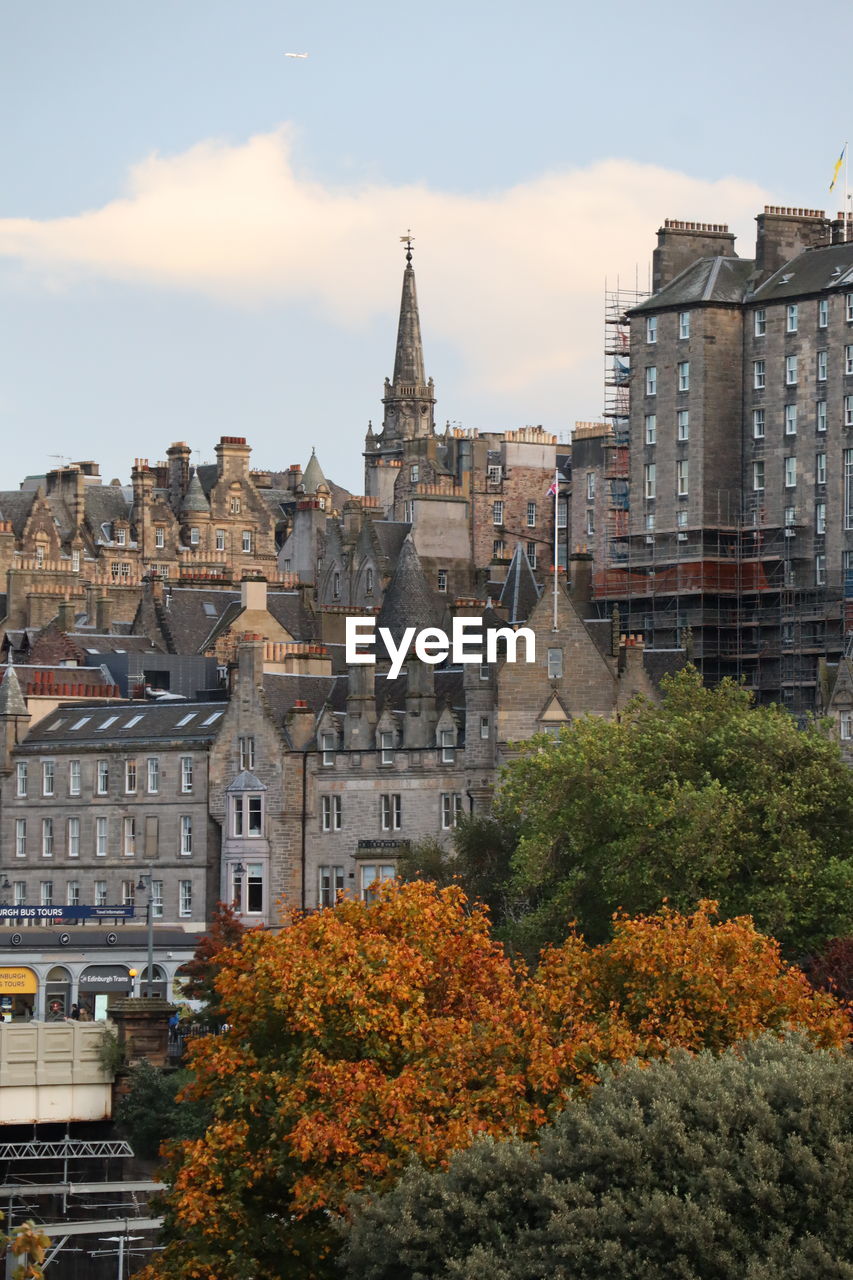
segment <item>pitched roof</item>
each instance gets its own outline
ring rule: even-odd
[[[0,715],[5,717],[28,716],[29,714],[14,667],[10,665],[3,669],[3,678],[0,687]]]
[[[800,295],[840,289],[850,290],[853,286],[853,241],[840,244],[807,250],[793,258],[771,276],[751,294],[749,300],[757,302],[770,302]]]
[[[302,482],[306,493],[315,493],[320,485],[329,486],[321,467],[316,457],[315,451],[312,449],[311,457],[305,469]]]
[[[100,704],[79,703],[62,705],[33,726],[18,750],[43,750],[45,742],[64,747],[75,746],[109,746],[157,739],[180,742],[198,741],[207,742],[215,738],[220,729],[227,706],[223,702],[205,703],[152,703],[111,701]]]
[[[508,609],[508,622],[513,623],[526,621],[530,613],[540,596],[540,589],[535,579],[528,559],[522,548],[521,543],[517,543],[500,597],[499,603]]]
[[[671,307],[693,305],[704,302],[736,304],[742,302],[748,293],[749,285],[755,271],[755,261],[725,256],[698,259],[692,263],[662,289],[629,311],[629,315]]]
[[[395,570],[387,588],[377,622],[377,627],[384,627],[389,629],[394,639],[399,642],[406,628],[414,626],[418,631],[430,626],[442,626],[446,612],[446,606],[433,591],[422,568],[411,535],[407,534],[403,542]]]
[[[181,504],[181,514],[208,513],[210,509],[209,504],[197,472],[194,472]]]
[[[16,537],[20,538],[23,534],[25,526],[31,512],[33,504],[36,498],[36,490],[28,491],[8,491],[0,492],[0,518],[11,522]]]

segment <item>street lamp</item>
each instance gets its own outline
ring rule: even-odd
[[[153,902],[152,871],[149,867],[146,873],[140,873],[140,878],[137,886],[138,890],[148,889],[147,914],[147,936],[148,962],[146,984],[146,998],[152,998],[153,973]]]

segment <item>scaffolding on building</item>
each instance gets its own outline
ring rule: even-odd
[[[628,290],[620,287],[618,281],[615,290],[605,286],[605,400],[604,417],[609,429],[604,445],[605,453],[604,475],[606,494],[605,523],[605,555],[607,565],[624,558],[628,531],[629,485],[630,399],[631,392],[630,337],[629,311],[648,295],[636,289]]]

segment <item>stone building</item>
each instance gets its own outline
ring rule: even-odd
[[[754,258],[738,258],[733,236],[724,225],[667,221],[659,232],[654,259],[652,296],[630,311],[630,519],[623,533],[611,540],[609,565],[596,576],[596,593],[605,612],[618,602],[626,630],[642,633],[650,645],[677,645],[684,627],[691,627],[696,658],[708,680],[728,675],[744,678],[762,700],[781,700],[794,711],[810,711],[818,704],[818,659],[837,662],[843,649],[845,577],[853,559],[853,415],[853,242],[844,239],[844,223],[814,210],[768,207],[759,216]]]

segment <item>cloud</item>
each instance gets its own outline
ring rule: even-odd
[[[503,190],[482,194],[448,193],[420,185],[330,186],[294,171],[290,128],[286,126],[238,145],[207,140],[175,156],[152,155],[131,169],[124,194],[100,208],[53,220],[0,219],[0,255],[20,262],[47,285],[73,288],[77,281],[103,277],[153,289],[188,291],[249,308],[282,302],[314,308],[342,327],[358,327],[392,310],[398,297],[400,264],[396,238],[411,224],[416,234],[417,266],[428,361],[430,337],[458,350],[464,385],[474,395],[480,387],[529,401],[533,415],[540,395],[566,395],[566,422],[578,413],[595,413],[600,397],[604,281],[645,288],[655,231],[665,216],[727,222],[750,238],[753,218],[768,197],[758,186],[732,178],[709,183],[650,165],[612,158],[582,169],[555,171]]]

